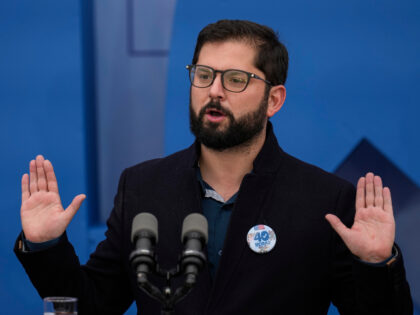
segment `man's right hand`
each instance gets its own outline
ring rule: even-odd
[[[63,208],[59,194],[57,182],[52,164],[42,156],[38,155],[35,160],[31,161],[29,167],[29,174],[24,174],[22,178],[22,196],[21,215],[22,229],[27,240],[36,243],[45,242],[60,237],[64,232],[81,205],[86,196],[82,194],[76,196],[66,210]]]

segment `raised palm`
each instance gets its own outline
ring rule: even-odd
[[[58,237],[63,234],[68,225],[85,198],[83,194],[76,196],[66,210],[63,208],[59,194],[57,182],[51,162],[39,155],[36,159],[31,161],[29,167],[29,174],[24,174],[22,178],[22,194],[21,217],[22,226],[26,239],[32,242],[44,242]]]
[[[395,223],[392,206],[391,195],[389,188],[383,188],[381,178],[369,172],[365,177],[360,178],[357,185],[356,202],[356,212],[354,222],[352,227],[348,228],[343,224],[339,218],[329,213],[326,218],[342,239],[352,253],[364,261],[375,263],[383,261],[390,257],[395,237]]]

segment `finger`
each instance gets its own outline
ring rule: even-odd
[[[375,195],[374,200],[374,205],[377,207],[383,208],[383,206],[384,204],[382,191],[383,191],[382,181],[380,177],[378,176],[374,176],[374,191]]]
[[[46,174],[47,186],[48,191],[54,192],[58,193],[58,186],[54,170],[52,164],[49,160],[45,160],[44,163],[44,169]]]
[[[30,196],[29,185],[29,178],[28,174],[24,174],[22,177],[21,183],[22,197],[22,202],[26,201]]]
[[[390,189],[388,187],[384,187],[383,190],[384,207],[383,207],[386,212],[393,213],[392,201]]]
[[[332,214],[327,214],[325,217],[332,227],[347,245],[347,240],[349,239],[350,235],[350,229],[345,226],[338,217]]]
[[[37,177],[35,160],[31,160],[30,163],[29,167],[30,173],[30,193],[32,194],[38,191]]]
[[[44,158],[42,155],[38,155],[36,158],[36,166],[38,182],[38,187],[39,191],[45,191],[47,190],[47,186],[44,168],[43,164],[44,160]]]
[[[361,177],[358,182],[357,185],[356,198],[355,207],[356,205],[356,210],[361,208],[365,208],[366,207],[365,198],[365,189],[366,181],[364,177]]]
[[[87,196],[83,194],[79,194],[81,195],[78,195],[73,199],[71,203],[67,208],[64,213],[66,215],[68,222],[70,222],[79,209],[82,203],[86,197]]]
[[[374,186],[373,181],[374,177],[373,173],[370,172],[366,174],[366,191],[365,193],[366,207],[374,206]]]

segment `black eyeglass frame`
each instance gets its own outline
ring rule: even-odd
[[[194,87],[201,88],[206,88],[212,85],[214,82],[217,73],[221,73],[221,82],[224,89],[231,92],[236,93],[240,93],[244,91],[247,87],[249,83],[251,78],[255,78],[256,79],[261,80],[270,86],[272,86],[272,83],[268,81],[253,73],[248,72],[243,70],[235,69],[217,70],[205,65],[193,64],[189,65],[187,65],[186,68],[189,72],[189,78],[191,83]],[[224,74],[229,71],[235,71],[239,72],[244,73],[247,75],[247,81],[243,89],[239,91],[233,91],[225,87],[224,82]],[[213,77],[211,81],[208,85],[204,86],[198,86],[194,84],[191,75],[192,70],[198,66],[203,67],[211,70],[213,74]]]

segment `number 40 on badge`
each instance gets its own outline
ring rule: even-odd
[[[248,231],[247,238],[247,242],[251,250],[255,252],[260,254],[269,252],[274,248],[276,241],[276,236],[273,230],[269,226],[260,224],[253,227]]]

